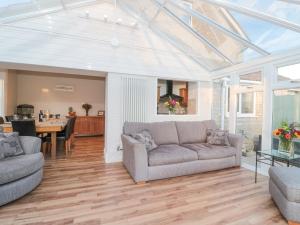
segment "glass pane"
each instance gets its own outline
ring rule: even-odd
[[[239,99],[237,116],[236,123],[236,133],[241,134],[244,138],[244,144],[242,149],[243,155],[243,163],[253,166],[255,165],[255,151],[260,150],[261,148],[261,141],[263,118],[263,99],[264,93],[262,90],[262,75],[260,71],[244,74],[239,75],[240,80],[240,84],[237,91],[238,91]]]
[[[281,0],[267,0],[259,1],[239,0],[228,0],[233,3],[256,10],[257,11],[266,13],[270,15],[296,23],[300,23],[300,5],[298,4],[292,4]]]
[[[247,114],[248,113],[253,113],[254,111],[254,93],[242,93],[241,96],[241,113]]]
[[[166,13],[165,10],[161,10],[158,14],[159,7],[150,0],[143,1],[131,0],[124,0],[120,2],[121,6],[125,7],[150,24],[151,27],[154,32],[161,37],[167,40],[194,60],[208,70],[213,70],[223,68],[231,65],[226,61],[213,50],[196,37],[189,29],[185,27],[177,21],[176,17],[184,20],[183,17],[187,16],[186,13],[182,13],[182,11],[176,10],[173,7],[171,13]],[[185,25],[190,26],[189,23]],[[166,6],[170,7],[168,4]]]
[[[299,130],[300,128],[300,88],[295,88],[291,89],[274,90],[273,95],[273,125],[272,123],[273,130],[280,128],[282,122],[286,122],[290,124],[294,123]],[[273,137],[273,148],[276,149],[278,148],[278,139],[275,137]],[[295,149],[298,154],[300,153],[300,144],[298,140],[296,144],[295,142]]]
[[[261,72],[252,72],[254,73],[249,73],[244,75],[240,75],[240,81],[241,85],[257,84],[261,84],[262,82],[262,76]]]
[[[300,62],[299,64],[295,64],[287,66],[281,67],[278,68],[278,75],[277,80],[280,81],[299,81],[300,79]]]
[[[240,25],[243,30],[252,43],[253,43],[265,50],[271,53],[291,49],[300,46],[300,44],[297,40],[300,38],[300,34],[298,33],[284,28],[268,22],[234,12],[230,11],[231,14]],[[253,57],[249,51],[245,57],[245,58],[249,58]],[[300,22],[300,17],[299,20]]]
[[[226,77],[221,79],[217,79],[213,81],[213,88],[212,115],[212,119],[214,119],[219,127],[228,130],[229,126],[229,120],[227,110],[228,105],[226,101],[230,101],[227,99],[229,87],[229,77]]]
[[[246,46],[235,40],[234,39],[215,28],[208,25],[195,17],[192,17],[192,21],[193,27],[196,31],[204,37],[211,42],[211,44],[225,55],[234,62],[237,63],[244,61],[243,57],[243,53],[247,48]],[[180,15],[183,11],[176,8],[172,5],[171,4],[167,4],[168,9],[172,10],[171,11],[176,13],[176,15]]]

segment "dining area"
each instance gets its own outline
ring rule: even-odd
[[[19,136],[25,136],[40,137],[42,145],[41,150],[45,157],[48,152],[50,152],[51,158],[53,160],[57,158],[57,144],[60,140],[64,142],[64,148],[65,154],[67,157],[71,150],[72,144],[74,140],[74,129],[76,117],[61,118],[50,118],[40,121],[34,118],[29,118],[13,119],[9,121],[5,121],[3,117],[0,117],[0,132],[7,133],[18,132]]]

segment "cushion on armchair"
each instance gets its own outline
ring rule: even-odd
[[[23,154],[24,154],[24,152],[23,150],[20,142],[18,133],[14,132],[12,133],[0,133],[0,159],[3,159],[7,157],[17,156]]]

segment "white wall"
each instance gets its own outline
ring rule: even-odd
[[[17,93],[18,95],[17,86],[17,76],[16,71],[12,70],[8,70],[8,72],[5,84],[6,94],[6,101],[5,114],[8,115],[13,115],[15,111],[15,109],[17,105]]]
[[[0,95],[2,99],[1,100],[1,105],[0,116],[13,115],[17,104],[17,76],[15,71],[13,70],[4,70],[0,71],[0,79],[4,81],[4,85],[3,90],[0,90],[2,92]]]
[[[17,104],[32,104],[35,108],[35,115],[37,115],[41,109],[50,111],[50,113],[57,114],[64,116],[68,114],[68,107],[72,106],[77,115],[85,115],[85,111],[81,107],[83,103],[87,103],[91,104],[93,108],[90,110],[89,115],[96,115],[99,110],[105,110],[105,80],[101,78],[90,79],[78,77],[60,77],[54,74],[51,76],[38,75],[38,72],[32,75],[28,72],[24,73],[20,72],[17,77],[17,87],[18,91],[17,98]],[[63,92],[54,90],[56,85],[66,85],[74,87],[74,92]],[[46,89],[50,92],[43,92],[42,89]]]
[[[123,92],[124,87],[122,84],[122,78],[129,77],[135,80],[135,76],[126,74],[109,73],[106,81],[106,102],[109,102],[106,106],[106,118],[105,149],[105,158],[106,162],[116,162],[122,160],[122,152],[118,149],[122,147],[121,142],[121,138],[124,116],[124,107],[122,106]],[[146,98],[145,96],[141,96],[144,100],[146,104],[134,105],[137,111],[144,111],[139,109],[141,106],[150,110],[147,110],[148,114],[143,118],[146,118],[144,122],[167,121],[195,121],[211,119],[211,96],[212,92],[211,86],[211,82],[195,82],[195,87],[192,87],[194,92],[197,88],[198,96],[198,100],[197,104],[198,108],[198,113],[195,115],[157,115],[156,105],[157,107],[157,78],[149,77],[137,76],[136,79],[144,79],[147,87]],[[134,89],[133,93],[140,93],[141,89],[141,86],[137,87],[130,87]]]

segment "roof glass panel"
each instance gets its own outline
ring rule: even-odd
[[[235,63],[239,63],[244,61],[245,59],[249,59],[249,53],[253,57],[258,57],[261,55],[256,52],[250,49],[244,44],[241,42],[236,40],[227,34],[203,21],[193,15],[191,18],[191,25],[193,29],[194,29],[208,40],[220,51],[224,54]],[[218,24],[225,24],[221,26],[231,31],[235,30],[236,24],[233,25],[226,20],[222,17],[218,19],[222,22]],[[166,7],[171,10],[178,16],[183,11],[181,8],[177,7],[173,4],[166,4]],[[217,8],[213,6],[209,6],[205,9],[215,13],[219,12]],[[201,5],[194,3],[192,6],[196,12],[200,12],[201,8]],[[243,36],[239,34],[240,37],[246,40]],[[200,15],[203,15],[202,11]]]
[[[213,70],[224,67],[230,65],[226,60],[214,52],[214,50],[203,44],[195,34],[187,28],[190,24],[189,23],[190,19],[187,14],[172,9],[171,13],[162,8],[160,11],[160,5],[153,3],[155,0],[136,1],[130,0],[120,0],[121,7],[125,5],[128,9],[137,14],[137,16],[145,20],[146,24],[147,22],[152,29],[152,30],[162,37],[166,39],[171,43],[191,57],[205,68],[209,70]],[[183,21],[185,25],[179,22],[178,23],[178,19]],[[167,9],[169,9],[167,5],[165,5]],[[159,3],[161,1],[156,1]]]
[[[287,20],[291,22],[298,23],[299,25],[300,21],[300,2],[297,4],[291,3],[291,1],[287,0],[235,0],[230,0],[230,2],[259,11],[259,12],[263,12],[276,17]]]
[[[299,39],[300,37],[300,33],[284,28],[268,22],[238,13],[230,11],[232,15],[242,28],[251,42],[268,51],[269,52],[273,53],[290,49],[297,47],[300,47]]]
[[[153,31],[170,42],[209,70],[216,70],[230,65],[247,61],[268,54],[295,48],[300,48],[299,40],[300,36],[300,4],[296,3],[291,3],[295,0],[184,0],[142,0],[117,0],[118,5],[143,21],[152,28]],[[16,19],[22,19],[27,17],[75,7],[90,4],[107,2],[109,0],[0,0],[0,22],[10,22]],[[212,23],[206,21],[193,14],[196,13],[209,19]],[[255,17],[255,13],[261,13],[270,18],[264,19],[263,15]],[[240,12],[243,10],[252,10],[251,13]],[[272,22],[272,18],[279,19],[276,23]],[[84,12],[84,8],[77,7],[78,9]],[[218,26],[211,25],[213,22]],[[236,9],[242,7],[241,11]],[[291,23],[290,27],[286,24]]]

